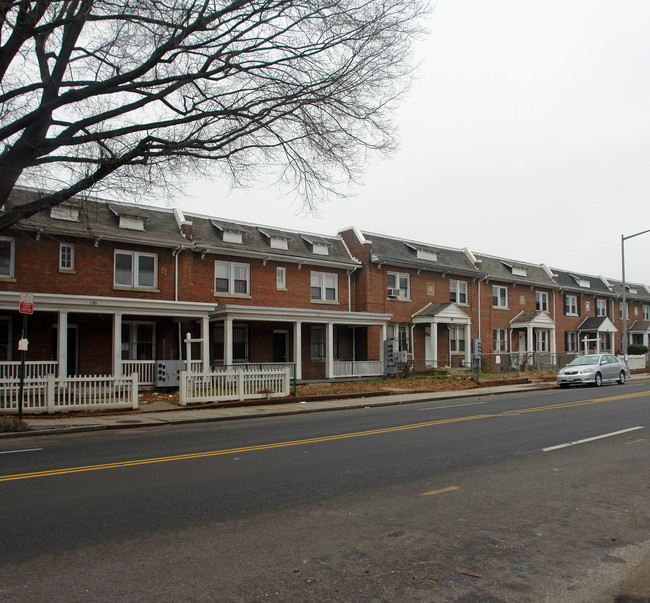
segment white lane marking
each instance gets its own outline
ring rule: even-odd
[[[34,448],[32,449],[13,450],[9,451],[0,451],[0,454],[5,454],[20,453],[25,452],[40,451],[43,449],[41,448]]]
[[[593,437],[549,447],[541,449],[543,452],[547,452],[572,446],[585,443],[618,435],[642,429],[644,428],[642,425],[634,427]]]
[[[439,406],[416,409],[419,411],[434,410],[452,408],[477,405],[485,404],[487,402],[476,402],[472,403],[460,404],[453,405]]]

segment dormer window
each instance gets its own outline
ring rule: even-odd
[[[329,248],[326,244],[318,243],[314,243],[313,246],[313,253],[319,255],[329,255]]]
[[[59,220],[72,221],[76,222],[79,221],[79,208],[67,205],[59,205],[51,208],[50,211],[50,218]]]
[[[230,230],[223,230],[223,241],[225,242],[238,244],[242,244],[243,240],[242,233]]]
[[[288,250],[288,244],[287,239],[274,236],[271,236],[270,240],[270,244],[271,248],[284,250]]]
[[[505,267],[509,269],[513,276],[526,277],[527,277],[527,271],[525,268],[512,265],[508,263],[502,261],[502,263]]]
[[[581,287],[587,288],[591,288],[591,284],[590,280],[578,276],[572,275],[571,275],[575,282]]]
[[[634,295],[638,294],[638,289],[634,287],[630,287],[629,289],[629,293]]]
[[[145,231],[144,224],[144,218],[136,216],[132,216],[123,214],[119,214],[119,228],[124,229],[141,231]]]
[[[438,259],[436,253],[432,251],[423,249],[417,249],[416,254],[417,259],[419,259],[436,262]]]

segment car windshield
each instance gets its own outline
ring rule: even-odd
[[[570,362],[568,366],[594,365],[598,363],[599,356],[582,356],[584,357],[579,357]]]

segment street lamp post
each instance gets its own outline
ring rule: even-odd
[[[624,361],[627,365],[627,351],[628,347],[627,334],[627,324],[628,314],[626,298],[626,287],[625,264],[625,249],[624,245],[626,240],[650,232],[650,229],[627,236],[621,235],[621,247],[622,269],[622,315],[623,325],[622,350]]]

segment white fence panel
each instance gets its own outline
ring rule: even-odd
[[[333,369],[334,377],[362,377],[383,376],[383,363],[380,361],[335,361],[333,364]]]
[[[641,369],[645,369],[647,361],[646,360],[646,355],[628,355],[628,367],[630,370]]]
[[[136,373],[130,376],[119,377],[105,376],[73,377],[59,380],[52,374],[39,379],[25,379],[23,391],[23,413],[47,412],[51,414],[64,411],[97,409],[138,408],[138,378]],[[0,387],[0,412],[18,413],[20,389],[20,379],[11,379],[3,382]]]
[[[279,397],[289,396],[290,386],[291,366],[277,366],[269,365],[268,367],[260,366],[254,369],[245,366],[207,373],[193,373],[181,372],[179,386],[179,403],[184,406],[189,403],[214,402]]]

